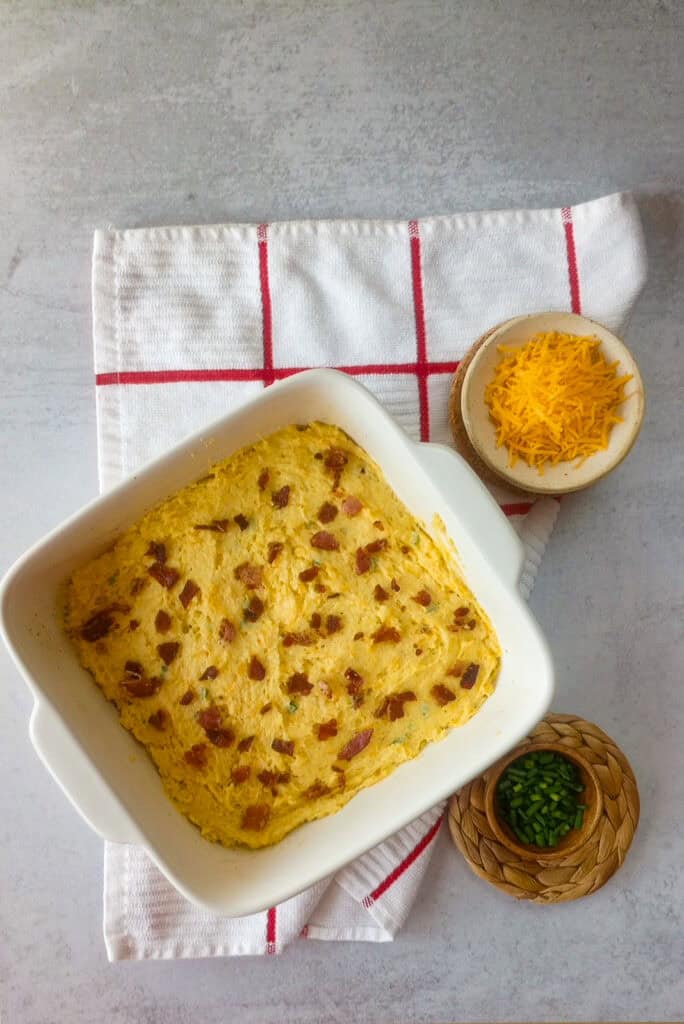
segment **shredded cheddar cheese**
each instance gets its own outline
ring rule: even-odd
[[[599,339],[589,336],[583,337],[556,332],[537,334],[520,348],[501,345],[498,350],[502,356],[485,391],[485,402],[497,432],[497,446],[508,448],[510,468],[521,458],[542,475],[547,464],[578,460],[578,466],[591,455],[607,448],[612,425],[622,421],[617,411],[625,398],[624,389],[631,376],[617,376],[617,362],[608,363],[601,352]]]

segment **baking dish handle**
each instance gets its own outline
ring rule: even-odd
[[[517,588],[521,576],[524,560],[524,549],[519,537],[484,484],[466,464],[473,481],[472,487],[468,489],[468,500],[464,502],[458,483],[461,474],[454,472],[454,459],[464,464],[460,456],[446,445],[435,443],[419,443],[418,448],[419,458],[436,486],[452,504],[457,505],[459,517],[471,528],[474,535],[487,537],[486,557],[506,587]]]
[[[71,803],[90,827],[104,839],[124,843],[141,842],[133,824],[115,798],[95,771],[92,765],[55,712],[49,706],[36,702],[31,716],[29,730],[32,743],[38,755]]]

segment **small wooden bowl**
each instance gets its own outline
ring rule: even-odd
[[[576,314],[564,312],[547,312],[517,317],[503,323],[486,336],[475,352],[463,380],[461,395],[461,416],[469,439],[478,456],[495,474],[515,487],[531,493],[556,495],[582,489],[605,476],[625,458],[637,438],[644,417],[644,391],[640,372],[631,354],[621,340],[600,324]],[[543,475],[519,459],[513,468],[508,465],[509,454],[506,447],[497,447],[495,428],[484,400],[485,389],[500,358],[498,345],[521,347],[536,334],[550,331],[600,338],[602,355],[610,362],[618,361],[618,375],[631,374],[633,378],[626,387],[626,397],[619,410],[624,421],[612,427],[607,449],[589,457],[580,467],[574,462],[563,462],[551,467],[546,467]]]
[[[585,844],[596,828],[603,812],[603,798],[600,783],[592,765],[583,755],[559,742],[541,742],[528,745],[522,750],[516,749],[503,758],[488,772],[484,798],[486,816],[490,827],[499,842],[520,858],[548,864],[565,859],[573,852]],[[571,830],[552,848],[540,847],[533,844],[521,844],[508,824],[499,816],[497,808],[496,791],[499,780],[508,766],[526,755],[538,751],[548,751],[557,753],[575,765],[579,772],[580,778],[585,787],[581,802],[587,805],[581,828]]]

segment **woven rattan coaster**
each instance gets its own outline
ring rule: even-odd
[[[602,812],[594,829],[584,843],[565,857],[545,863],[543,856],[524,858],[501,843],[491,828],[485,809],[485,797],[489,777],[493,775],[496,765],[469,784],[451,798],[449,805],[449,826],[454,842],[476,874],[509,895],[539,903],[554,903],[575,899],[595,892],[611,877],[624,861],[639,820],[639,796],[634,775],[624,754],[599,727],[575,716],[549,713],[515,751],[521,754],[531,745],[543,743],[559,743],[575,752],[592,766],[600,785],[603,803]]]

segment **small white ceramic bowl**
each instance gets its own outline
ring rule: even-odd
[[[472,359],[465,376],[461,396],[461,415],[470,441],[477,453],[493,472],[515,486],[529,492],[543,494],[561,494],[583,489],[606,475],[624,459],[636,440],[644,416],[644,391],[641,376],[635,361],[622,341],[599,323],[573,313],[561,312],[546,312],[513,318],[503,323],[487,337]],[[497,447],[495,426],[490,417],[484,398],[486,386],[491,380],[500,357],[498,346],[521,347],[536,334],[551,331],[584,336],[591,335],[600,339],[602,355],[610,362],[618,361],[618,374],[632,374],[632,379],[626,387],[626,398],[619,410],[624,422],[613,425],[610,435],[608,448],[590,457],[580,466],[573,462],[563,462],[551,467],[546,467],[543,475],[520,459],[512,468],[508,465],[509,453],[505,446]]]

